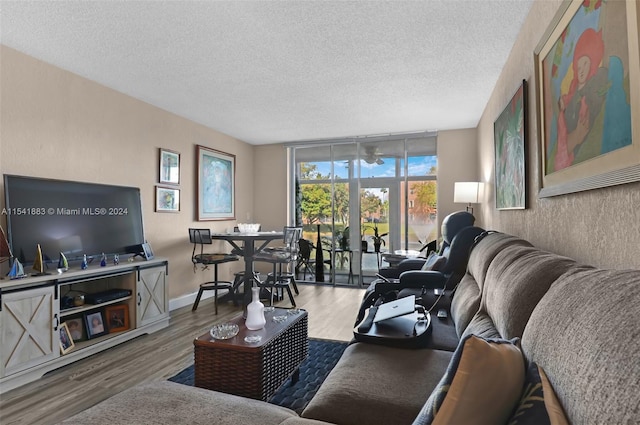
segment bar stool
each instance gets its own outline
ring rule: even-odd
[[[263,288],[270,288],[270,307],[273,303],[273,292],[286,290],[290,301],[293,307],[297,307],[291,289],[292,286],[296,294],[299,294],[295,279],[294,273],[284,270],[285,266],[289,267],[296,264],[299,250],[298,242],[302,234],[302,228],[286,226],[284,229],[284,242],[285,246],[281,248],[267,249],[259,253],[255,256],[254,261],[261,261],[273,264],[273,272],[269,273],[264,282],[259,282],[257,285]]]
[[[204,244],[212,244],[210,229],[205,229],[189,228],[189,234],[190,242],[194,244],[191,258],[195,274],[198,263],[202,265],[202,270],[207,270],[209,265],[214,265],[214,280],[201,283],[193,306],[192,311],[196,310],[204,291],[209,290],[214,290],[214,296],[215,314],[218,315],[218,290],[226,290],[230,293],[234,293],[233,283],[229,281],[222,281],[218,279],[218,265],[227,262],[238,261],[239,257],[237,255],[224,253],[204,253]],[[200,253],[196,255],[196,250],[199,245]],[[235,297],[233,297],[234,304],[237,305]]]

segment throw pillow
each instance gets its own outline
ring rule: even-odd
[[[523,356],[517,344],[519,340],[484,339],[474,335],[470,335],[461,340],[452,358],[445,374],[430,396],[415,420],[413,425],[461,424],[490,425],[506,423],[520,397],[525,377],[525,365]]]
[[[439,271],[443,267],[446,262],[446,257],[440,256],[436,253],[432,252],[427,258],[421,269],[421,270],[426,271]]]
[[[527,372],[524,389],[520,400],[508,423],[510,425],[568,425],[569,423],[553,389],[547,377],[542,368],[538,366],[535,362],[530,362]]]

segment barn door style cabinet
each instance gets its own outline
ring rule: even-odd
[[[74,269],[59,274],[55,269],[44,275],[15,280],[0,280],[0,394],[38,379],[46,373],[146,333],[152,333],[169,325],[168,274],[168,262],[164,259],[154,259],[149,261],[137,261],[105,266],[93,265],[86,270]],[[73,346],[62,340],[66,337],[61,332],[72,336]]]

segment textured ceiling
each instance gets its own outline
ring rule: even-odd
[[[17,50],[194,121],[253,144],[432,130],[475,128],[533,0],[306,1],[0,1],[0,42]]]

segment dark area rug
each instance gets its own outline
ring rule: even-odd
[[[316,393],[322,383],[342,355],[348,344],[344,342],[318,339],[309,339],[309,357],[300,365],[300,377],[298,382],[292,385],[289,377],[270,399],[270,403],[286,407],[300,413]],[[191,365],[168,380],[170,381],[192,386],[194,385],[194,366]]]

